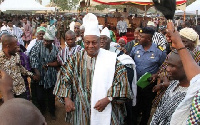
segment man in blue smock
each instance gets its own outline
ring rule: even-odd
[[[149,27],[144,27],[140,32],[139,38],[139,43],[136,43],[132,49],[130,56],[132,57],[136,64],[137,77],[138,79],[147,72],[152,73],[150,74],[155,74],[164,61],[166,57],[166,53],[162,47],[155,45],[157,44],[152,43],[152,37],[155,32],[155,30]],[[152,102],[156,94],[152,92],[152,88],[154,87],[155,83],[152,83],[143,89],[139,87],[136,89],[138,89],[137,96],[137,103],[135,107],[134,108],[134,122],[136,125],[138,115],[142,112],[142,118],[140,124],[141,125],[147,125],[151,110]]]

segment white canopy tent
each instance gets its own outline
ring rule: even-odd
[[[5,0],[5,1],[1,3],[0,8],[1,11],[12,10],[25,11],[29,11],[44,10],[50,10],[55,11],[55,7],[45,7],[41,5],[34,0]]]
[[[200,0],[197,0],[191,4],[190,5],[186,7],[185,11],[189,13],[193,13],[193,15],[196,15],[197,10],[198,11],[198,15],[200,15]]]
[[[185,12],[183,10],[176,10],[175,13],[175,15],[178,15],[176,16],[180,15],[184,15],[184,12],[185,14],[186,15],[196,15],[194,13],[188,12],[185,11]]]
[[[197,24],[198,15],[200,15],[200,0],[197,0],[188,6],[186,8],[185,12],[189,13],[193,13],[193,15],[196,15],[196,26]]]

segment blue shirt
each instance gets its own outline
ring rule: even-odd
[[[152,43],[152,45],[146,52],[143,48],[142,45],[138,45],[133,47],[131,51],[130,56],[132,57],[136,64],[137,78],[138,79],[147,72],[152,73],[150,74],[155,74],[159,69],[159,68],[162,64],[164,61],[166,57],[166,52],[161,50],[161,49],[158,48],[156,44]]]

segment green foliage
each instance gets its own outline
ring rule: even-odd
[[[98,5],[94,6],[94,8],[100,11],[102,11],[107,8],[109,8],[109,5]]]
[[[187,0],[186,4],[187,6],[194,2],[195,1],[197,0]]]
[[[76,7],[79,3],[79,0],[54,0],[55,3],[63,10],[69,10],[69,11]]]

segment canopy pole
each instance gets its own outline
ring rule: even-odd
[[[186,15],[185,11],[184,10],[184,15],[183,16],[184,22],[186,18],[185,19]]]
[[[198,16],[198,10],[196,10],[196,24],[197,26]]]

